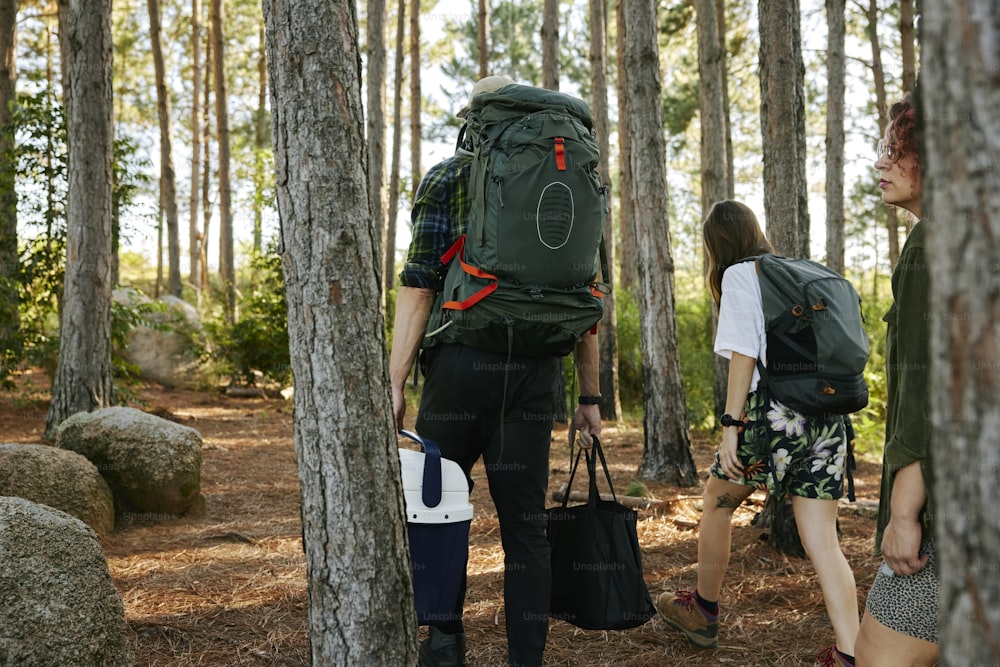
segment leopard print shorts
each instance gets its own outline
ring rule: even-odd
[[[939,587],[937,555],[933,540],[920,547],[919,553],[929,555],[929,560],[925,567],[911,576],[901,576],[893,572],[883,560],[869,593],[866,606],[868,613],[881,624],[895,631],[930,642],[938,643]]]

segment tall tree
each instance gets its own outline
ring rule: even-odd
[[[173,156],[173,142],[170,92],[166,83],[166,71],[161,40],[160,0],[147,0],[149,17],[150,39],[155,71],[155,84],[160,135],[160,204],[166,220],[168,257],[168,278],[167,285],[168,293],[179,298],[182,292],[180,269],[180,250],[176,184]]]
[[[915,85],[917,68],[916,61],[914,15],[914,0],[900,0],[900,13],[899,17],[902,60],[902,83],[904,91],[912,91]]]
[[[544,88],[552,90],[559,90],[559,54],[560,50],[559,35],[559,0],[543,0],[543,19],[541,27],[542,61],[542,84]]]
[[[778,253],[791,257],[810,257],[810,250],[805,165],[806,159],[804,89],[804,67],[801,50],[798,0],[759,0],[761,115],[763,154],[764,204],[768,237]],[[791,555],[804,555],[793,516],[790,499],[783,500],[770,495],[762,513],[762,524],[769,528],[768,541],[772,547]]]
[[[369,158],[368,171],[371,214],[380,236],[378,271],[382,271],[387,264],[385,260],[389,245],[384,193],[385,179],[385,93],[386,61],[385,18],[386,9],[385,0],[367,0],[367,23],[366,40],[367,62],[367,144]]]
[[[701,144],[701,206],[703,219],[715,201],[730,198],[732,189],[731,141],[729,137],[728,100],[726,89],[726,41],[724,8],[719,0],[700,0],[696,3],[699,76],[699,104]],[[713,391],[714,415],[724,413],[728,378],[728,360],[718,355],[713,355]],[[717,327],[718,309],[712,301],[711,331],[713,341]],[[703,255],[706,268],[708,257]]]
[[[592,109],[600,154],[599,172],[607,182],[610,178],[610,127],[607,88],[608,55],[607,38],[607,0],[589,0],[590,49],[589,54],[591,70]],[[618,422],[623,418],[618,381],[617,319],[614,269],[610,268],[610,274],[602,278],[613,288],[605,296],[605,312],[601,323],[599,384],[602,398],[601,411],[603,418]],[[606,249],[608,267],[615,267],[616,253],[615,230],[610,188],[606,205],[607,212],[603,225],[603,238]]]
[[[279,211],[285,248],[283,260],[287,293],[290,351],[295,378],[295,441],[299,459],[304,544],[307,560],[312,663],[318,665],[410,665],[416,662],[416,625],[406,544],[401,482],[390,400],[383,317],[377,309],[372,317],[371,305],[380,299],[377,232],[370,218],[355,3],[345,2],[265,0]],[[333,165],[329,156],[359,156]],[[348,354],[330,353],[349,341]]]
[[[826,0],[826,9],[828,30],[827,51],[827,81],[826,140],[826,264],[843,275],[845,269],[844,246],[844,219],[845,105],[845,74],[846,68],[845,45],[845,0]]]
[[[113,142],[111,0],[59,0],[60,41],[63,71],[63,91],[68,143],[67,252],[60,329],[59,356],[46,423],[45,438],[51,440],[59,423],[74,413],[106,407],[112,404],[111,344],[112,166]]]
[[[262,252],[263,209],[265,197],[265,173],[269,145],[267,99],[267,69],[265,49],[265,30],[262,17],[258,27],[258,99],[254,125],[254,163],[253,167],[254,181],[253,210],[253,250],[258,254]]]
[[[422,132],[421,112],[422,106],[421,80],[420,23],[420,0],[410,0],[410,113],[411,181],[411,192],[415,194],[422,176],[421,158]]]
[[[224,4],[223,0],[210,0],[210,11],[213,63],[213,74],[215,94],[216,138],[218,149],[218,186],[219,208],[219,270],[224,292],[224,312],[227,320],[232,321],[235,317],[236,295],[234,255],[233,221],[231,199],[231,181],[230,170],[231,156],[227,94],[224,27],[225,23]]]
[[[478,0],[477,15],[477,36],[478,74],[479,78],[483,78],[489,75],[489,36],[488,32],[489,22],[489,4],[488,0]]]
[[[619,218],[619,230],[621,241],[620,279],[619,283],[621,290],[632,291],[636,276],[636,257],[637,253],[632,224],[633,211],[631,173],[628,159],[619,159],[619,187],[620,195]],[[624,0],[619,0],[616,4],[617,97],[618,101],[618,119],[628,118],[629,110],[629,103],[625,86],[626,78],[625,66],[626,32],[627,28],[624,15]],[[628,122],[619,122],[619,156],[631,156],[631,141]]]
[[[764,207],[768,236],[778,252],[791,257],[810,257],[809,218],[807,201],[804,84],[804,66],[801,49],[799,1],[795,0],[759,0],[761,115],[763,160]]]
[[[212,133],[211,112],[211,92],[214,88],[213,77],[214,47],[210,36],[206,46],[205,65],[203,69],[204,78],[202,106],[203,136],[202,148],[203,160],[201,171],[202,178],[201,187],[202,230],[200,247],[201,285],[201,291],[206,291],[209,286],[208,255],[212,213],[212,203],[210,199],[211,153],[210,149]]]
[[[17,355],[18,317],[18,292],[16,281],[18,270],[17,225],[17,198],[15,190],[15,163],[11,105],[15,98],[16,78],[16,28],[17,0],[0,0],[0,384],[6,378]]]
[[[202,68],[201,45],[201,0],[191,0],[191,43],[192,47],[191,64],[192,93],[191,118],[191,171],[189,209],[189,259],[190,269],[189,282],[194,290],[200,306],[201,286],[201,249],[202,237],[199,231],[198,220],[203,112],[201,101]]]
[[[386,242],[383,254],[385,264],[384,269],[384,294],[388,294],[394,287],[395,275],[395,257],[397,222],[400,196],[400,173],[402,130],[402,93],[405,49],[405,24],[406,0],[398,0],[395,51],[393,100],[393,131],[388,206]]]
[[[878,116],[878,127],[879,139],[883,135],[888,124],[888,106],[884,70],[882,62],[881,49],[878,33],[878,22],[879,12],[877,0],[869,0],[869,5],[865,11],[867,22],[867,29],[872,52],[872,71],[876,96],[876,105]],[[890,267],[895,267],[900,253],[899,224],[895,207],[887,207],[886,225],[888,234]]]
[[[1000,660],[1000,579],[993,575],[1000,550],[1000,515],[996,511],[996,489],[1000,484],[1000,432],[996,427],[1000,406],[1000,196],[995,168],[1000,161],[996,138],[1000,132],[1000,79],[996,76],[1000,55],[1000,7],[992,0],[942,0],[924,3],[921,34],[922,70],[918,103],[924,123],[924,211],[927,227],[931,283],[929,304],[931,377],[929,403],[932,407],[934,491],[936,516],[936,542],[939,550],[941,665],[993,664]]]
[[[633,209],[632,224],[637,247],[636,297],[639,305],[643,369],[645,446],[638,476],[681,486],[690,486],[699,482],[691,454],[687,415],[678,354],[673,276],[674,272],[667,220],[666,144],[664,139],[661,105],[662,93],[657,44],[657,0],[632,0],[624,5],[623,16],[627,37],[624,50],[625,92],[629,100],[627,122],[632,147],[629,157],[631,174],[643,176],[631,179]]]

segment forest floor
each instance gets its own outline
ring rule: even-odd
[[[202,492],[207,502],[204,516],[155,524],[122,526],[102,542],[114,582],[122,596],[133,650],[139,667],[177,665],[253,665],[296,666],[309,664],[305,561],[301,541],[300,507],[291,404],[280,398],[229,398],[220,392],[140,387],[140,408],[197,429],[203,438]],[[816,577],[808,560],[785,557],[769,547],[751,521],[764,502],[759,491],[735,514],[731,564],[724,585],[719,649],[698,650],[656,618],[633,630],[609,632],[580,630],[560,620],[551,621],[544,665],[650,667],[675,665],[806,666],[815,664],[815,654],[834,641]],[[475,515],[471,529],[468,595],[465,610],[469,665],[506,666],[502,585],[503,551],[482,465],[473,470]],[[646,483],[652,496],[662,502],[639,511],[638,533],[644,561],[645,578],[653,598],[666,589],[693,588],[701,489]],[[880,463],[860,458],[855,476],[858,504],[841,506],[842,547],[856,574],[860,609],[877,567],[871,552]],[[47,379],[37,373],[20,376],[17,392],[0,392],[0,442],[41,442],[47,406]],[[606,423],[603,440],[615,487],[621,493],[633,479],[642,455],[642,430],[636,425],[617,427]],[[565,486],[570,466],[566,427],[558,425],[553,435],[550,491]],[[692,448],[702,483],[716,446],[709,434],[694,434]]]

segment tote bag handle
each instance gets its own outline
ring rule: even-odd
[[[585,456],[589,479],[588,507],[596,507],[599,497],[597,486],[597,478],[596,463],[599,456],[604,475],[615,503],[617,498],[611,479],[602,447],[597,436],[592,435],[593,443],[592,447],[588,448],[581,447],[576,456],[570,475],[562,502],[562,508],[567,507],[573,482],[580,460],[581,455]]]

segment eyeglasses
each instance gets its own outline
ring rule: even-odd
[[[881,139],[877,144],[876,152],[877,160],[882,158],[884,156],[889,160],[894,162],[901,157],[898,146],[897,144]]]

